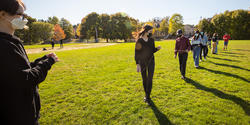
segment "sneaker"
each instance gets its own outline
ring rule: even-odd
[[[205,61],[208,61],[206,60],[208,59],[204,58]]]
[[[195,66],[195,68],[199,68],[199,66]]]
[[[201,58],[200,62],[204,61],[202,60]]]

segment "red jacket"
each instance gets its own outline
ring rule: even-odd
[[[190,51],[191,49],[191,45],[189,39],[183,36],[182,37],[178,37],[176,40],[175,51],[175,55],[177,55],[177,53],[185,53],[186,50]]]

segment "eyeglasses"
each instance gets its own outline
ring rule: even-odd
[[[21,16],[22,20],[27,19],[28,15],[24,13],[18,13],[15,15],[17,15]]]

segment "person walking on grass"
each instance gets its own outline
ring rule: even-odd
[[[60,48],[63,48],[63,39],[61,39],[60,42]]]
[[[55,45],[54,39],[51,40],[52,49],[54,49],[54,45]]]
[[[186,64],[188,57],[188,53],[191,49],[191,47],[190,42],[188,38],[184,37],[183,33],[181,29],[177,30],[177,37],[175,47],[175,57],[176,59],[178,53],[179,61],[181,76],[181,78],[185,80],[186,79],[185,75],[186,71]]]
[[[206,57],[208,52],[208,46],[207,48],[208,39],[205,33],[203,32],[200,33],[201,37],[201,45],[200,58],[201,62],[202,60],[202,56],[203,56],[205,61],[206,61]]]
[[[41,58],[36,59],[34,62],[30,62],[21,40],[14,35],[15,30],[25,28],[27,23],[26,14],[24,14],[25,8],[26,10],[24,3],[20,0],[1,0],[0,3],[0,56],[1,59],[0,64],[0,96],[1,100],[0,107],[0,120],[1,124],[6,125],[38,125],[39,114],[40,108],[40,99],[38,91],[38,84],[45,80],[48,72],[51,68],[54,63],[58,61],[57,56],[53,53],[46,55]]]
[[[155,47],[155,42],[152,36],[153,27],[149,25],[145,25],[142,29],[138,34],[137,36],[137,40],[135,46],[135,59],[137,67],[137,72],[141,72],[142,79],[143,81],[143,85],[145,93],[144,102],[145,102],[149,105],[151,105],[151,100],[150,96],[152,88],[153,78],[154,73],[155,65],[154,53],[160,50],[161,48],[161,46]]]
[[[224,42],[224,46],[223,50],[227,50],[227,46],[228,46],[229,39],[231,39],[230,35],[229,35],[226,33],[223,37]]]
[[[218,41],[218,37],[217,33],[214,33],[212,39],[212,54],[217,54],[218,50],[217,49]]]
[[[191,47],[193,54],[194,64],[197,69],[199,66],[199,59],[201,48],[201,41],[200,32],[197,30],[194,35],[191,41]]]

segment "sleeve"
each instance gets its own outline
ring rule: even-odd
[[[40,61],[48,59],[49,58],[45,55],[42,57],[37,59],[33,62],[30,63],[31,67],[35,67]]]
[[[140,52],[142,48],[142,44],[141,44],[139,39],[138,39],[135,45],[135,57],[134,55],[136,63],[137,64],[139,64]]]
[[[155,46],[155,42],[153,38],[153,51],[154,53],[158,51],[158,50]]]
[[[48,58],[44,60],[37,62],[36,66],[32,67],[30,65],[26,58],[25,59],[26,55],[24,55],[18,51],[18,49],[9,45],[10,46],[0,47],[0,52],[3,54],[0,54],[0,58],[3,59],[0,63],[1,70],[0,72],[4,74],[3,76],[4,80],[8,81],[10,82],[7,82],[12,84],[7,86],[10,86],[22,88],[29,88],[37,85],[43,81],[44,81],[47,75],[48,71],[55,62],[53,58]]]
[[[175,47],[175,53],[174,51],[175,55],[177,55],[179,48],[178,43],[177,45],[177,41],[176,40]]]
[[[191,49],[191,45],[189,39],[186,39],[187,47],[188,51],[192,50]]]

